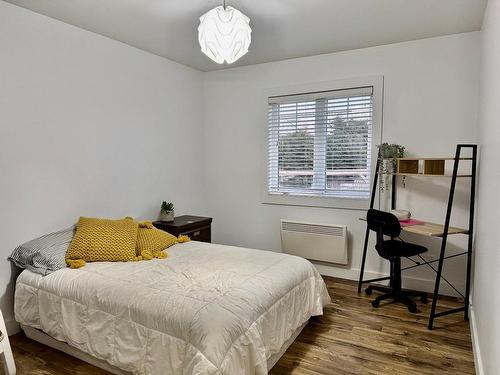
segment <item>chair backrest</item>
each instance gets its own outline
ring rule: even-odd
[[[394,215],[390,213],[374,209],[369,209],[367,213],[367,220],[369,229],[387,236],[390,236],[391,238],[400,236],[401,228],[398,218]],[[379,238],[376,239],[379,240]]]

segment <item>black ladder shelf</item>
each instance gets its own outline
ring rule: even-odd
[[[432,235],[441,238],[440,258],[426,262],[422,257],[423,262],[415,262],[416,264],[403,268],[402,271],[413,268],[426,265],[436,272],[436,277],[431,310],[428,325],[428,329],[433,329],[434,320],[439,317],[459,312],[464,312],[464,320],[469,320],[469,303],[471,276],[471,268],[473,245],[476,176],[477,160],[477,145],[473,144],[457,144],[455,156],[453,159],[453,172],[451,176],[451,181],[446,214],[442,233]],[[466,177],[470,178],[470,187],[469,220],[467,230],[459,231],[453,231],[450,225],[451,216],[455,192],[456,182],[458,177]],[[463,255],[467,255],[466,286],[465,296],[463,295],[442,275],[444,262],[447,258],[448,259]],[[437,312],[436,311],[441,279],[449,285],[464,298],[464,306],[449,310]],[[461,233],[468,236],[467,251],[457,254],[446,256],[446,249],[448,234]],[[367,226],[365,236],[360,275],[358,285],[358,293],[361,292],[363,284],[389,280],[389,276],[367,280],[363,280],[366,257],[370,231]],[[396,177],[399,175],[423,175],[418,173],[393,173],[387,174],[392,177],[391,204],[392,209],[396,209]],[[374,207],[378,178],[380,171],[380,157],[378,157],[371,195],[370,204],[370,208]],[[458,174],[460,160],[468,160],[472,161],[470,175],[460,175]],[[472,157],[462,157],[462,149],[470,149],[472,153]],[[412,161],[425,160],[425,158],[413,158]],[[431,264],[438,262],[438,266],[436,270]],[[428,176],[434,176],[431,172]]]

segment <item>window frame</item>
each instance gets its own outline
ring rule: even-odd
[[[383,122],[383,102],[384,80],[384,76],[370,76],[368,77],[362,77],[299,85],[289,87],[273,88],[265,90],[262,101],[263,103],[262,108],[265,109],[264,122],[263,149],[264,157],[262,178],[263,182],[262,199],[262,204],[318,207],[363,210],[368,209],[370,198],[347,198],[324,196],[312,196],[272,193],[269,192],[269,177],[268,173],[269,159],[268,140],[269,142],[268,127],[268,98],[273,96],[296,95],[324,91],[328,91],[348,89],[369,86],[373,87],[372,131],[371,162],[369,192],[373,187],[373,177],[375,172],[377,155],[377,145],[381,143]]]

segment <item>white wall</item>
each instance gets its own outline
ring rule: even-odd
[[[411,154],[423,156],[454,156],[456,142],[476,142],[477,106],[479,71],[479,33],[466,33],[456,35],[331,54],[211,72],[204,75],[204,115],[205,181],[209,202],[209,211],[216,221],[213,238],[217,242],[280,251],[279,219],[284,218],[317,222],[347,224],[350,232],[350,249],[351,262],[348,267],[320,267],[323,273],[341,277],[357,278],[364,236],[365,224],[357,219],[365,213],[354,210],[265,205],[261,203],[261,188],[265,181],[265,107],[261,96],[271,88],[337,80],[354,77],[384,75],[385,82],[383,140],[406,145]],[[429,179],[407,178],[407,189],[400,188],[399,207],[410,209],[416,217],[443,223],[450,180],[441,178]],[[466,185],[462,182],[458,187],[453,225],[463,225],[467,223]],[[446,271],[459,286],[464,284],[464,259],[449,261]],[[411,274],[413,280],[407,281],[425,288],[433,287],[434,274],[421,269]],[[385,270],[379,257],[371,250],[367,269],[375,273]],[[450,251],[457,251],[467,243],[464,235],[451,241]],[[433,255],[437,250],[440,240],[428,240],[423,243],[431,247]]]
[[[0,306],[8,323],[12,318],[12,269],[6,258],[16,245],[42,234],[71,225],[80,215],[118,217],[129,215],[155,219],[162,199],[175,201],[178,213],[202,213],[203,197],[201,168],[201,112],[195,109],[201,105],[201,73],[145,52],[0,1],[0,222]]]
[[[500,99],[500,2],[496,0],[489,0],[482,31],[482,53],[480,107],[480,143],[481,151],[479,189],[478,226],[476,240],[476,251],[473,294],[472,319],[476,343],[476,353],[480,353],[478,360],[479,367],[483,366],[483,372],[478,371],[478,374],[492,375],[500,373],[500,237],[498,226],[500,219],[500,203],[498,187],[500,183],[500,123],[498,117],[498,110]]]

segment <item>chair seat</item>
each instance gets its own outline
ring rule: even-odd
[[[426,247],[418,245],[412,243],[404,242],[397,240],[383,240],[383,246],[381,250],[377,244],[376,248],[380,256],[386,259],[390,260],[391,258],[402,257],[409,257],[427,252],[428,249]]]

